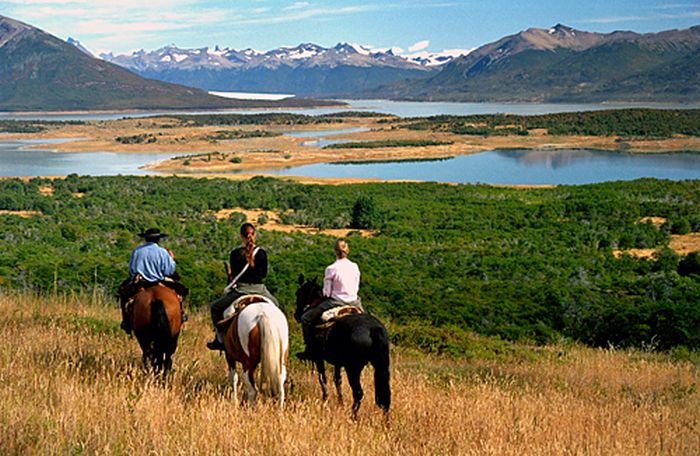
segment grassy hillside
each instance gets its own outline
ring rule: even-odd
[[[66,292],[83,290],[110,297],[125,274],[130,250],[138,243],[137,233],[153,225],[172,235],[164,244],[174,250],[183,281],[192,289],[191,307],[205,306],[219,295],[225,282],[223,264],[232,248],[239,244],[238,229],[245,216],[234,208],[259,208],[276,211],[283,223],[329,228],[367,227],[379,232],[376,237],[349,236],[352,257],[362,269],[361,295],[367,309],[394,325],[393,342],[429,351],[469,356],[471,333],[545,343],[567,338],[598,346],[699,347],[700,277],[692,267],[679,275],[680,257],[668,248],[672,232],[700,231],[700,182],[645,180],[545,189],[513,189],[482,186],[403,183],[332,186],[305,185],[260,177],[246,181],[152,177],[70,177],[60,180],[0,180],[0,211],[31,211],[26,218],[8,213],[0,216],[0,286],[13,289]],[[319,275],[332,260],[332,237],[294,232],[261,231],[258,242],[268,250],[271,269],[266,283],[288,311],[292,308],[297,277]],[[614,251],[634,248],[658,249],[654,258],[615,257]],[[217,219],[215,214],[222,209],[233,209],[229,218]],[[652,216],[667,220],[661,227],[644,220]]]
[[[197,314],[186,324],[174,362],[175,371],[164,385],[141,370],[138,344],[118,330],[118,309],[91,296],[35,296],[28,294],[0,293],[0,340],[13,342],[0,344],[0,446],[5,454],[242,454],[396,455],[455,454],[465,455],[582,454],[687,455],[700,453],[700,442],[695,429],[700,408],[697,365],[682,359],[683,352],[675,352],[675,357],[638,351],[595,350],[567,344],[537,348],[509,344],[498,350],[485,350],[469,363],[392,349],[393,408],[387,420],[371,403],[373,392],[370,369],[362,376],[366,399],[356,423],[350,419],[349,405],[339,406],[332,390],[329,402],[323,406],[315,376],[307,366],[290,362],[287,406],[281,413],[274,403],[262,402],[253,410],[238,405],[227,384],[224,357],[207,351],[203,345],[210,336],[207,314]],[[347,383],[343,393],[349,398]],[[293,322],[293,335],[299,330]]]

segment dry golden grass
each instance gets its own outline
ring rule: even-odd
[[[528,350],[531,355],[493,361],[454,361],[394,350],[392,373],[393,405],[388,420],[373,404],[370,370],[363,377],[366,397],[357,422],[350,419],[349,404],[340,407],[334,397],[322,405],[315,377],[303,364],[291,363],[287,405],[282,412],[270,401],[261,401],[255,409],[238,405],[227,385],[224,358],[203,348],[210,334],[205,313],[194,315],[186,326],[174,361],[175,371],[164,385],[141,370],[138,344],[118,330],[118,309],[86,298],[57,298],[43,300],[25,295],[0,295],[0,436],[2,454],[232,454],[471,455],[551,455],[596,454],[631,455],[700,454],[698,372],[691,363],[671,363],[663,355],[565,346]]]
[[[17,216],[23,218],[29,218],[35,216],[41,215],[42,214],[38,211],[14,210],[0,210],[0,216],[8,215],[13,216]]]

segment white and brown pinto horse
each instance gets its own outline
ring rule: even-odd
[[[265,301],[248,304],[216,325],[222,335],[226,358],[229,369],[229,378],[236,398],[237,394],[238,375],[236,369],[236,362],[241,363],[243,370],[243,379],[246,386],[248,403],[253,406],[258,391],[266,389],[270,396],[278,399],[281,407],[284,403],[284,385],[287,373],[286,366],[288,355],[288,324],[285,316],[274,304]],[[256,377],[256,369],[259,364],[261,368],[259,373]]]

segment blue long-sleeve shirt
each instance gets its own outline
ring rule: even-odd
[[[167,250],[155,243],[151,242],[147,242],[133,250],[131,256],[129,263],[129,275],[133,278],[136,274],[140,274],[145,281],[152,282],[162,281],[167,276],[174,274],[176,266],[175,262],[169,254]]]

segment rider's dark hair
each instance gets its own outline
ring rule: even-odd
[[[254,252],[256,245],[255,231],[255,227],[250,223],[245,223],[241,225],[240,234],[244,240],[245,246],[245,252],[246,262],[251,266],[249,267],[254,267]]]

